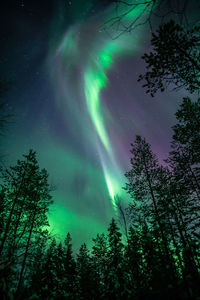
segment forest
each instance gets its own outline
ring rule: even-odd
[[[184,90],[186,95],[176,113],[176,123],[172,128],[171,148],[167,159],[161,163],[146,139],[137,135],[131,145],[130,169],[125,173],[126,185],[121,187],[130,195],[131,201],[125,209],[118,205],[118,215],[110,221],[107,232],[98,234],[93,240],[91,249],[84,242],[76,254],[73,249],[73,238],[68,232],[64,241],[56,240],[49,230],[48,213],[54,200],[51,195],[52,191],[47,170],[41,169],[37,159],[37,153],[33,150],[19,158],[14,166],[1,166],[0,175],[0,289],[1,299],[59,299],[79,300],[122,299],[149,300],[158,299],[200,299],[200,98],[198,97],[200,89],[200,48],[200,27],[196,26],[186,29],[172,20],[159,26],[152,36],[150,53],[145,53],[142,58],[146,65],[146,73],[137,78],[143,85],[144,91],[153,96],[158,92],[166,93],[171,88],[180,91]],[[6,125],[6,109],[3,104],[0,108],[1,116],[0,124],[2,131]],[[0,82],[2,104],[4,94],[4,81]]]

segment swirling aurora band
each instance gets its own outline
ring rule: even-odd
[[[107,74],[116,60],[117,56],[125,55],[131,51],[133,55],[134,48],[133,46],[138,44],[135,33],[133,41],[133,36],[129,37],[125,36],[120,36],[116,39],[106,41],[105,45],[100,50],[96,55],[96,59],[94,64],[86,69],[84,76],[84,84],[86,100],[89,113],[94,126],[97,133],[101,142],[105,149],[115,170],[119,170],[119,174],[121,173],[118,166],[117,161],[115,160],[108,134],[107,133],[106,128],[102,114],[101,109],[101,100],[100,96],[101,90],[107,86],[108,80]],[[116,207],[116,197],[120,192],[120,186],[121,182],[116,179],[111,173],[105,163],[103,157],[101,161],[107,186],[112,202],[114,210]],[[127,19],[133,19],[140,15],[144,10],[144,6],[140,5],[135,8],[136,9],[130,11],[126,16]]]
[[[112,202],[113,209],[116,210],[116,197],[121,195],[121,188],[123,180],[123,173],[117,160],[107,131],[108,124],[106,124],[104,116],[105,109],[101,106],[101,93],[108,85],[109,80],[108,75],[112,68],[118,61],[119,57],[124,57],[128,55],[133,55],[136,53],[139,43],[141,28],[138,27],[131,35],[121,35],[115,39],[110,38],[106,33],[98,30],[96,38],[101,42],[101,45],[92,49],[88,56],[84,69],[83,76],[82,76],[86,106],[96,134],[97,139],[95,141],[97,150],[100,158],[105,180],[110,198]],[[70,28],[64,38],[58,49],[62,56],[70,56],[72,60],[80,59],[80,54],[79,50],[78,39],[82,26],[77,24]],[[143,14],[143,18],[150,8],[144,4],[140,4],[127,13],[127,7],[124,19],[128,21],[133,21]],[[68,71],[70,68],[71,61],[65,61]],[[125,7],[122,4],[121,13],[124,12]],[[113,10],[108,17],[112,18]],[[134,3],[138,3],[141,1],[134,1]]]

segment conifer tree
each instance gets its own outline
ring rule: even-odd
[[[67,235],[64,242],[64,269],[65,275],[64,273],[65,285],[65,297],[70,300],[75,300],[79,298],[80,297],[79,284],[77,276],[76,262],[73,256],[72,245],[71,241],[72,241],[70,233],[67,233]]]
[[[96,277],[96,273],[92,263],[90,252],[87,247],[85,243],[80,247],[79,252],[77,255],[77,263],[78,277],[80,289],[80,299],[99,299],[99,282],[97,282]]]
[[[55,238],[53,238],[47,250],[45,255],[44,260],[42,271],[42,275],[41,284],[40,288],[38,292],[40,298],[43,299],[55,299],[56,296],[58,291],[57,290],[58,283],[57,272],[56,273],[57,267],[57,247]]]
[[[19,279],[15,278],[17,281],[17,295],[21,292],[25,275],[25,269],[30,257],[30,250],[36,237],[43,234],[44,228],[48,226],[47,213],[52,202],[50,194],[50,187],[48,183],[48,175],[45,169],[40,169],[39,165],[36,158],[36,153],[30,149],[28,155],[24,155],[24,160],[18,160],[16,166],[3,169],[1,176],[2,182],[2,188],[1,195],[6,209],[6,213],[3,213],[4,223],[3,231],[1,237],[0,254],[1,252],[1,260],[8,261],[7,265],[12,266],[19,275]]]
[[[58,245],[57,244],[56,255],[56,276],[55,280],[56,290],[56,298],[59,300],[64,299],[65,296],[66,298],[66,288],[65,283],[66,285],[65,276],[66,276],[65,271],[65,255],[62,243],[60,241]]]
[[[154,96],[157,91],[163,92],[169,85],[173,85],[177,88],[184,88],[192,93],[194,92],[198,92],[200,88],[200,84],[199,75],[200,71],[199,48],[200,36],[199,34],[200,30],[199,26],[195,26],[192,28],[186,29],[172,20],[160,25],[156,33],[152,33],[151,43],[153,50],[148,54],[145,53],[142,57],[145,61],[147,65],[147,70],[145,74],[139,76],[139,81],[144,80],[145,82],[143,86],[147,88],[146,92]],[[170,45],[170,47],[166,47],[166,45]]]
[[[127,177],[128,181],[125,188],[132,198],[134,207],[140,206],[137,208],[142,219],[144,215],[148,223],[157,223],[160,235],[163,242],[165,246],[165,251],[168,251],[167,241],[163,229],[163,225],[161,221],[161,216],[159,211],[157,194],[156,192],[156,188],[158,181],[158,175],[157,177],[159,166],[158,161],[155,155],[153,154],[149,144],[143,139],[139,136],[136,136],[135,144],[131,144],[132,147],[131,152],[133,156],[131,159],[131,170],[124,175]]]
[[[92,238],[94,243],[92,247],[92,259],[96,274],[98,282],[99,282],[100,290],[100,294],[103,298],[105,287],[105,280],[107,269],[107,257],[108,245],[106,236],[103,234],[97,234],[96,238]]]
[[[50,238],[48,231],[44,232],[43,231],[43,236],[39,235],[36,239],[34,243],[34,249],[32,253],[32,257],[31,262],[29,266],[28,279],[27,281],[28,283],[26,287],[27,289],[26,294],[32,299],[39,299],[41,295],[41,290],[42,286],[41,286],[43,279],[43,268],[45,263],[47,246],[48,246],[48,241]]]
[[[145,288],[144,284],[143,271],[143,263],[141,243],[141,236],[139,232],[139,228],[137,231],[136,227],[130,226],[128,233],[128,243],[126,248],[125,255],[126,271],[128,275],[129,280],[128,283],[130,294],[133,297],[137,295],[139,298],[139,296],[144,288]]]
[[[168,224],[168,205],[163,197],[162,191],[158,188],[161,174],[163,172],[163,168],[159,166],[156,156],[153,154],[149,144],[139,136],[136,136],[135,142],[132,146],[131,170],[124,175],[128,178],[128,182],[125,189],[126,189],[133,199],[132,210],[132,215],[136,214],[133,221],[133,225],[136,217],[139,221],[145,219],[146,225],[152,229],[153,236],[156,240],[158,252],[163,263],[160,267],[167,277],[176,285],[176,270],[174,267],[173,256],[170,247],[171,239],[171,235]],[[136,213],[139,212],[139,215]]]
[[[192,152],[193,156],[193,163],[199,163],[200,161],[200,106],[200,98],[197,99],[197,101],[193,101],[188,97],[184,97],[183,101],[175,115],[178,122],[175,126],[172,127],[174,132],[173,137],[174,140],[181,143],[183,145],[188,145],[188,149]]]
[[[105,281],[105,298],[112,299],[126,299],[127,295],[126,294],[126,280],[124,270],[125,269],[123,257],[123,253],[124,247],[122,241],[122,236],[120,232],[116,222],[114,218],[113,218],[108,228],[108,242],[107,265],[107,269]]]

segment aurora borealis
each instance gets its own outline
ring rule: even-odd
[[[164,95],[158,95],[154,100],[145,94],[137,80],[138,75],[145,69],[140,57],[149,44],[149,30],[147,26],[139,27],[133,32],[114,39],[102,28],[102,24],[114,14],[112,7],[93,9],[92,1],[75,1],[60,1],[60,4],[33,4],[33,1],[18,1],[11,7],[4,6],[8,17],[0,19],[5,29],[0,40],[4,41],[1,51],[3,59],[1,61],[2,75],[9,78],[13,84],[5,96],[9,111],[14,117],[3,140],[4,163],[13,163],[31,148],[37,152],[41,166],[46,168],[50,175],[50,182],[55,188],[53,195],[55,203],[49,217],[52,232],[59,237],[63,237],[69,230],[76,245],[88,240],[98,232],[103,232],[116,210],[115,197],[119,196],[126,204],[128,199],[122,188],[125,182],[124,173],[129,167],[129,148],[137,133],[145,136],[161,159],[165,158],[168,151],[171,132],[170,128],[174,123],[174,114],[183,96],[172,92]],[[128,20],[137,18],[143,9],[141,5],[139,9],[127,15]]]
[[[74,59],[74,63],[75,67],[78,60],[79,62],[78,69],[82,63],[83,67],[83,76],[80,76],[80,80],[83,85],[84,95],[81,95],[86,103],[86,108],[93,125],[93,130],[96,135],[92,138],[98,152],[102,167],[109,195],[111,199],[114,211],[116,208],[115,197],[120,196],[121,192],[120,184],[123,182],[122,177],[123,171],[120,167],[114,153],[111,141],[106,128],[110,126],[108,121],[106,125],[105,116],[112,117],[109,111],[103,108],[101,104],[101,91],[108,86],[109,80],[107,74],[114,64],[116,64],[119,57],[126,57],[129,52],[133,57],[139,42],[140,30],[135,31],[134,35],[128,36],[122,35],[115,39],[108,37],[104,31],[97,29],[105,21],[100,16],[100,20],[89,20],[85,27],[96,27],[96,31],[94,36],[91,41],[91,50],[87,52],[84,63],[79,61],[81,56],[79,43],[80,45],[82,37],[86,29],[84,29],[85,24],[83,22],[81,30],[79,24],[74,26],[68,30],[61,42],[56,53],[56,56],[60,56],[61,63],[57,66],[63,68],[66,62],[68,63],[62,78],[69,76],[73,65],[70,65],[71,59]],[[127,19],[132,18],[133,21],[144,9],[144,5],[140,5],[131,17],[131,11],[126,17]],[[60,84],[66,85],[66,81],[57,82],[56,89],[59,89]],[[112,13],[110,16],[105,16],[108,18],[112,18]],[[79,36],[79,40],[77,40],[76,36]]]

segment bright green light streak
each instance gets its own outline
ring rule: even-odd
[[[92,69],[88,69],[87,73],[85,75],[85,93],[87,104],[91,119],[101,141],[106,149],[109,153],[111,152],[111,148],[106,130],[103,121],[103,119],[100,106],[100,100],[99,96],[100,92],[101,89],[106,86],[107,77],[104,73],[100,71],[98,72],[93,71]]]
[[[101,142],[105,148],[110,158],[110,161],[114,162],[115,169],[119,169],[117,163],[114,158],[114,156],[108,134],[107,133],[102,112],[101,105],[100,106],[101,101],[100,96],[101,90],[107,86],[108,80],[106,73],[110,70],[117,56],[131,52],[133,53],[134,49],[134,41],[137,45],[137,36],[135,35],[133,40],[133,36],[123,35],[114,40],[107,40],[97,53],[94,53],[95,61],[89,63],[84,75],[84,80],[85,94],[88,110],[93,124]],[[130,1],[130,3],[135,3],[136,5],[133,10],[128,11],[126,7],[121,7],[121,12],[124,16],[125,20],[135,19],[149,12],[151,5],[148,6],[144,4],[142,5],[140,0],[136,0],[134,1]],[[119,193],[119,188],[120,184],[114,177],[110,175],[105,167],[103,167],[105,180],[107,185],[108,191],[111,198],[114,210],[116,206],[115,200],[115,196]],[[127,13],[124,14],[125,9]],[[104,164],[103,160],[102,162],[103,166]]]
[[[112,203],[114,210],[118,211],[117,210],[116,199],[116,195],[119,195],[120,191],[119,186],[120,188],[119,182],[116,182],[116,179],[112,176],[110,176],[108,172],[105,170],[104,169],[104,174],[108,190],[109,194],[111,198]]]
[[[128,38],[124,36],[116,40],[107,41],[105,45],[96,55],[96,59],[95,63],[91,64],[86,70],[84,78],[85,93],[88,110],[92,121],[100,140],[107,151],[111,161],[114,161],[114,156],[105,125],[100,104],[101,103],[100,94],[101,90],[107,86],[108,80],[106,73],[111,67],[113,63],[115,57],[123,52],[128,52],[130,42]],[[110,175],[105,167],[103,167],[105,179],[107,187],[114,209],[116,209],[115,196],[119,194],[119,189],[120,183],[116,181],[115,177]],[[113,165],[117,166],[117,162],[115,160]]]
[[[120,53],[127,48],[127,39],[123,38],[123,39],[107,41],[106,45],[96,54],[96,61],[93,65],[89,66],[85,73],[84,79],[85,93],[87,104],[88,110],[92,121],[98,135],[102,143],[106,149],[111,156],[112,150],[110,143],[108,135],[105,127],[101,109],[100,104],[100,94],[101,90],[107,86],[108,79],[106,73],[106,71],[110,68],[113,63],[113,59],[116,54]]]

